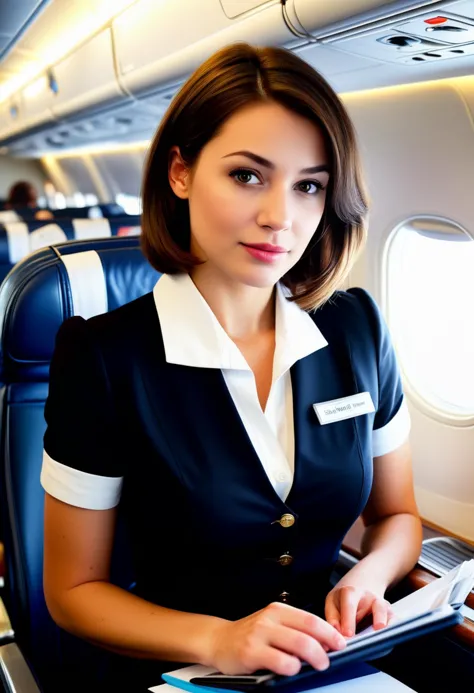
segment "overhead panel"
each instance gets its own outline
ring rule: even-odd
[[[53,112],[59,119],[78,112],[91,111],[118,103],[126,98],[117,81],[114,66],[111,29],[106,29],[85,43],[54,67],[54,74],[57,84],[57,93],[54,101]]]
[[[463,58],[474,53],[474,18],[457,14],[466,3],[462,3],[450,3],[445,6],[451,12],[440,12],[438,8],[429,12],[424,12],[413,17],[393,23],[388,26],[364,32],[357,32],[352,36],[343,37],[330,42],[333,46],[356,55],[374,58],[383,61],[398,63],[402,66],[407,65],[416,65],[448,59]],[[474,9],[474,3],[471,4],[471,14]]]
[[[112,22],[118,67],[122,86],[133,94],[141,95],[166,88],[180,81],[189,74],[204,60],[218,49],[233,42],[245,40],[257,44],[267,43],[282,44],[292,36],[284,24],[280,2],[265,3],[256,11],[231,19],[225,13],[220,0],[182,0],[178,3],[174,0],[140,0]]]
[[[435,4],[436,0],[340,0],[329,2],[325,0],[287,0],[286,5],[288,16],[295,26],[310,34],[323,35],[331,31],[340,31],[356,27],[366,23],[386,18],[410,10]]]

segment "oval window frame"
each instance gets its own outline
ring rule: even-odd
[[[439,399],[433,400],[415,385],[407,372],[400,352],[396,346],[397,342],[390,317],[389,276],[390,251],[397,235],[401,230],[407,228],[412,231],[428,237],[445,239],[446,236],[459,236],[458,240],[462,242],[474,242],[474,234],[467,230],[463,225],[448,218],[437,215],[423,214],[417,214],[406,218],[397,224],[390,232],[384,244],[382,262],[382,303],[388,326],[396,348],[401,373],[403,378],[405,394],[417,409],[427,416],[439,422],[453,426],[465,428],[474,426],[474,411],[464,414],[443,408]]]

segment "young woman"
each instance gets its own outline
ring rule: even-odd
[[[144,182],[143,248],[151,264],[163,273],[153,293],[110,313],[85,321],[74,317],[61,327],[52,364],[42,480],[46,493],[45,528],[45,595],[52,616],[62,628],[119,654],[136,659],[203,663],[230,674],[268,668],[283,675],[296,673],[304,659],[320,670],[328,666],[327,650],[340,648],[364,615],[372,615],[376,628],[387,624],[386,590],[412,568],[420,552],[421,528],[414,499],[408,434],[409,422],[395,358],[386,327],[373,300],[363,290],[339,291],[364,240],[366,205],[352,125],[340,100],[321,76],[297,56],[283,50],[238,44],[217,52],[194,73],[174,99],[151,146]],[[129,524],[135,558],[136,586],[132,594],[110,583],[110,563],[118,506]],[[366,525],[363,559],[331,590],[328,579],[347,530],[361,513]]]

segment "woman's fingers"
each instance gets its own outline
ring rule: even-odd
[[[318,670],[323,670],[329,667],[329,659],[322,644],[313,637],[303,632],[280,625],[274,627],[269,644],[278,649],[295,656],[302,662],[306,662]]]
[[[350,586],[345,586],[340,589],[339,599],[340,607],[341,631],[344,636],[351,637],[354,635],[356,627],[356,618],[360,597],[360,593]]]
[[[258,666],[252,669],[267,669],[277,674],[285,676],[294,676],[301,670],[301,662],[299,658],[269,645],[263,645],[258,655]]]
[[[282,625],[310,636],[322,644],[326,644],[330,650],[336,650],[345,647],[345,640],[332,625],[323,619],[315,615],[299,609],[286,605],[276,605],[280,611],[278,615],[278,621]]]
[[[336,593],[330,593],[326,599],[325,608],[325,615],[326,621],[336,629],[339,633],[341,632],[340,615],[339,609],[337,603],[336,604],[337,597]]]
[[[384,627],[387,625],[391,611],[389,603],[383,599],[375,599],[372,604],[373,624],[374,629],[379,629]]]

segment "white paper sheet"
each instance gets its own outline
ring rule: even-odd
[[[449,604],[455,607],[464,603],[474,586],[474,558],[460,564],[444,576],[436,579],[424,587],[399,600],[391,605],[394,616],[393,621],[414,617],[435,609],[442,605]],[[371,625],[357,635],[347,639],[348,642],[357,639],[359,635],[364,635],[374,631]]]

